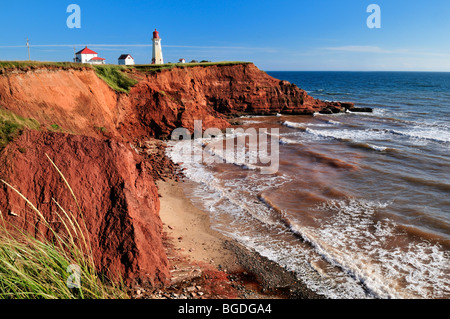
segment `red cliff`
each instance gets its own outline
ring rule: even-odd
[[[203,120],[204,128],[215,127],[222,129],[229,126],[227,118],[244,114],[309,114],[319,111],[338,112],[348,106],[337,103],[326,103],[313,98],[293,84],[272,78],[252,64],[219,65],[180,67],[154,72],[130,68],[126,75],[139,81],[128,94],[116,92],[97,76],[93,68],[64,68],[40,66],[31,69],[21,68],[0,71],[0,118],[10,115],[34,119],[42,128],[38,131],[26,131],[0,152],[0,178],[13,185],[35,204],[48,220],[54,219],[57,208],[51,199],[56,200],[63,207],[76,212],[73,199],[57,173],[52,167],[45,154],[50,156],[70,183],[80,204],[93,244],[94,259],[100,272],[120,272],[128,283],[138,282],[163,283],[169,275],[167,258],[162,244],[158,194],[153,180],[151,162],[140,157],[130,146],[131,141],[169,136],[175,128],[184,127],[192,130],[194,120]],[[39,219],[12,190],[3,185],[0,189],[0,209],[12,224],[33,232],[41,226]]]
[[[221,129],[229,126],[226,117],[248,114],[306,114],[331,109],[337,111],[344,109],[340,103],[327,103],[313,98],[293,84],[275,79],[259,69],[251,63],[246,64],[201,66],[178,68],[152,73],[130,71],[128,75],[139,81],[128,94],[114,92],[105,82],[98,78],[93,69],[74,70],[50,69],[44,67],[26,71],[4,72],[0,77],[0,107],[4,108],[24,117],[35,119],[44,126],[58,125],[63,131],[91,136],[98,136],[99,131],[108,133],[110,137],[129,139],[152,136],[156,137],[167,136],[176,128],[181,127],[192,129],[194,120],[202,120],[205,128],[216,127]]]
[[[59,232],[65,230],[57,214],[63,214],[53,199],[64,209],[73,213],[81,226],[85,221],[92,246],[94,261],[100,273],[109,274],[121,274],[129,284],[138,280],[158,284],[168,278],[168,262],[162,244],[162,225],[159,215],[159,200],[156,187],[151,176],[151,168],[133,151],[121,143],[110,140],[103,140],[85,136],[56,133],[43,133],[36,131],[26,131],[0,153],[0,177],[22,193],[42,214],[49,223]],[[42,234],[51,235],[44,223],[40,218],[15,191],[3,184],[0,187],[0,209],[7,223],[16,226],[33,234]],[[75,200],[59,174],[45,155],[50,157],[61,171],[73,190],[81,209],[80,215]]]

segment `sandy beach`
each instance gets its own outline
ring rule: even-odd
[[[211,229],[209,217],[206,213],[194,206],[191,202],[185,195],[180,182],[170,180],[168,181],[158,181],[157,185],[159,190],[161,207],[160,212],[160,216],[163,222],[164,230],[172,240],[174,250],[185,256],[190,262],[204,263],[208,263],[228,272],[235,272],[242,271],[242,267],[238,263],[236,256],[229,250],[224,248],[224,242],[228,239],[219,233]]]
[[[159,180],[157,184],[160,196],[160,216],[163,223],[164,240],[171,270],[171,286],[153,293],[151,298],[187,299],[226,299],[249,298],[264,298],[269,297],[260,293],[259,285],[252,275],[248,274],[240,264],[236,255],[232,250],[226,247],[227,238],[211,229],[209,217],[205,212],[194,206],[184,193],[182,183],[170,179],[165,181]]]
[[[164,239],[172,276],[171,285],[147,294],[144,289],[136,297],[158,299],[274,299],[307,298],[314,298],[318,297],[298,282],[294,274],[288,272],[269,260],[245,248],[236,242],[211,229],[210,220],[208,214],[193,205],[190,199],[186,197],[183,188],[183,182],[172,179],[164,179],[157,182],[161,203],[160,215],[163,225]]]

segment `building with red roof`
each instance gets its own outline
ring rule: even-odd
[[[90,49],[86,46],[85,48],[75,53],[75,57],[74,62],[78,63],[97,64],[105,64],[106,59],[99,57],[98,58],[98,53]]]

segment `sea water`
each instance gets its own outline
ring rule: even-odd
[[[278,129],[280,160],[279,171],[273,174],[263,174],[248,166],[229,163],[205,163],[191,160],[178,149],[183,142],[174,142],[168,150],[169,157],[181,164],[187,177],[186,192],[193,202],[210,213],[212,227],[294,272],[310,289],[328,298],[450,298],[450,73],[378,72],[267,72],[273,77],[294,83],[314,97],[324,100],[354,102],[357,107],[374,107],[374,113],[347,113],[331,115],[299,116],[245,117],[238,120],[243,128],[257,128]],[[200,150],[205,147],[205,142],[200,140],[193,143]]]

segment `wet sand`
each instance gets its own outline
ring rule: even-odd
[[[184,193],[182,183],[170,179],[165,181],[159,180],[157,184],[159,190],[161,206],[160,213],[166,238],[166,246],[171,268],[173,285],[164,291],[158,292],[151,297],[173,297],[186,296],[190,298],[223,298],[280,299],[320,298],[297,280],[294,274],[287,271],[275,263],[246,248],[234,241],[211,229],[208,214],[194,206]],[[193,287],[202,287],[194,293],[182,293],[195,289]],[[214,284],[210,280],[206,280],[202,273],[209,279],[213,278]]]
[[[203,262],[213,265],[229,272],[241,271],[242,269],[238,263],[236,256],[229,250],[224,248],[225,237],[210,228],[210,221],[208,215],[193,205],[190,200],[186,197],[180,183],[172,180],[167,181],[158,181],[157,184],[159,190],[161,207],[160,214],[163,224],[164,230],[172,240],[175,250],[179,252],[193,262]]]

